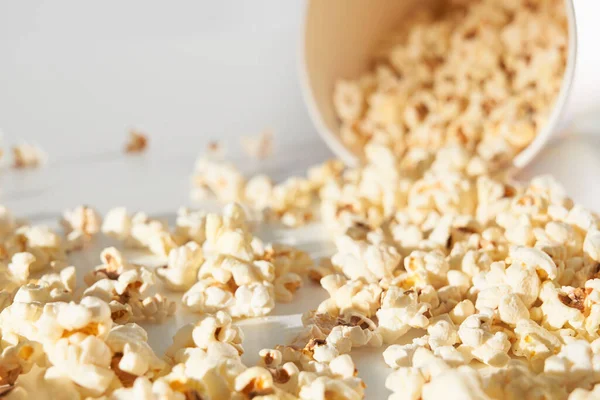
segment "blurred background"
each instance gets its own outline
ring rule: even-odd
[[[95,203],[101,210],[119,204],[161,212],[187,202],[188,182],[196,156],[204,151],[209,140],[220,140],[234,162],[241,152],[239,141],[240,136],[254,136],[269,128],[275,135],[276,156],[260,164],[242,165],[246,170],[263,170],[278,177],[302,172],[307,166],[331,156],[314,129],[303,104],[297,78],[300,28],[304,1],[277,1],[243,2],[230,0],[217,2],[117,0],[97,2],[34,0],[36,1],[0,3],[0,123],[5,148],[24,140],[39,144],[49,154],[49,164],[43,168],[29,171],[7,171],[0,177],[4,194],[0,199],[18,213],[40,209],[57,211],[80,202]],[[135,157],[125,157],[122,150],[129,128],[137,128],[150,136],[148,153]],[[50,187],[55,189],[51,197],[40,201],[42,191]],[[149,199],[160,195],[164,200]]]
[[[305,110],[298,83],[298,57],[305,2],[300,0],[244,2],[229,0],[216,2],[178,1],[107,0],[100,2],[30,0],[0,3],[0,126],[5,150],[20,141],[36,142],[49,154],[49,163],[42,169],[17,171],[6,169],[0,173],[1,201],[21,216],[57,211],[82,203],[90,203],[103,211],[116,204],[163,214],[189,202],[189,179],[196,156],[204,151],[210,141],[217,140],[224,144],[229,158],[247,172],[263,171],[278,179],[303,172],[305,168],[332,155],[318,136]],[[600,165],[594,118],[577,122],[566,139],[548,148],[522,175],[553,172],[576,199],[593,208],[600,192],[595,186],[595,172]],[[275,134],[275,156],[261,162],[241,158],[240,137],[256,135],[268,128]],[[131,127],[149,134],[150,144],[146,154],[130,157],[123,155],[122,148]]]

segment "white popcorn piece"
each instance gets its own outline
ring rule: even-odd
[[[541,310],[543,314],[543,324],[555,330],[567,325],[576,329],[583,329],[584,321],[584,317],[583,313],[586,294],[584,290],[580,288],[575,288],[565,287],[561,290],[555,287],[554,282],[545,282],[542,286],[540,294],[540,299],[544,302],[541,306]]]
[[[34,168],[39,166],[47,162],[47,154],[38,146],[27,143],[22,143],[17,145],[12,148],[13,160],[13,167],[18,169],[23,168]]]
[[[449,313],[449,316],[456,325],[460,325],[467,317],[475,313],[475,307],[471,301],[467,299],[460,301]]]
[[[104,234],[119,240],[123,241],[129,238],[131,234],[132,222],[131,218],[128,214],[126,208],[122,207],[118,207],[110,210],[105,217],[101,229]]]
[[[227,163],[216,161],[206,157],[201,157],[196,162],[194,174],[192,178],[192,186],[202,189],[206,189],[213,193],[219,200],[224,202],[237,201],[243,198],[243,192],[245,184],[245,180],[241,173],[232,165]]]
[[[423,328],[427,327],[429,322],[426,316],[422,315],[430,308],[426,303],[419,303],[418,296],[415,291],[409,291],[405,292],[401,289],[396,287],[390,287],[382,296],[381,308],[376,312],[379,322],[378,332],[379,330],[385,343],[391,343],[406,333],[412,328]]]
[[[186,397],[184,393],[180,393],[174,390],[165,382],[161,380],[156,381],[152,383],[146,377],[142,377],[135,380],[132,387],[128,388],[120,388],[115,390],[110,396],[110,400],[125,400],[129,399],[152,400],[162,399],[167,400],[185,400]]]
[[[557,277],[558,271],[554,261],[545,253],[540,250],[533,248],[528,248],[520,246],[514,246],[516,247],[511,247],[510,256],[512,263],[522,263],[523,265],[535,268],[538,274],[542,274],[542,278],[546,277],[550,279],[554,279]]]
[[[190,210],[184,207],[178,209],[175,227],[175,235],[183,241],[193,241],[200,245],[206,240],[206,217],[207,213],[201,210],[195,211]]]
[[[29,373],[21,376],[18,381],[17,385],[13,389],[6,393],[7,398],[13,400],[25,400],[34,397],[42,400],[63,399],[76,399],[81,397],[80,390],[73,381],[68,378],[59,376],[53,376],[53,371],[45,368],[34,368]]]
[[[550,356],[556,353],[561,347],[562,343],[558,336],[552,333],[530,320],[523,319],[518,321],[514,332],[516,336],[517,340],[512,346],[512,351],[515,355],[527,358],[533,365],[534,369],[539,370],[543,361]]]
[[[417,400],[421,399],[423,387],[426,382],[425,378],[418,368],[400,367],[386,378],[385,386],[394,393],[388,398],[391,400]]]
[[[53,346],[48,348],[47,354],[49,360],[52,365],[49,372],[55,377],[60,376],[68,378],[78,385],[89,391],[93,395],[97,396],[105,393],[113,381],[116,377],[115,373],[110,369],[111,356],[111,352],[107,345],[100,339],[93,335],[89,335],[79,342],[72,341],[68,338],[59,339]]]
[[[300,390],[298,396],[301,400],[324,399],[328,397],[339,398],[351,400],[358,400],[364,398],[364,389],[359,378],[341,380],[325,376],[316,376],[313,373],[301,372],[299,378]]]
[[[383,352],[383,356],[386,364],[392,368],[409,367],[412,365],[412,358],[416,350],[419,346],[414,343],[403,345],[391,345]]]
[[[393,277],[393,273],[401,261],[401,257],[393,246],[381,244],[370,244],[366,242],[353,241],[349,236],[341,236],[336,240],[336,244],[338,251],[331,259],[333,265],[341,270],[345,275],[354,280],[362,278],[369,282],[376,282],[381,279]]]
[[[431,349],[435,351],[438,347],[447,346],[453,346],[459,342],[458,332],[449,315],[446,314],[430,319],[429,324],[427,328],[427,332],[429,336],[428,343]]]
[[[556,380],[552,377],[544,374],[537,374],[531,370],[526,361],[512,359],[505,368],[484,372],[481,374],[486,394],[492,399],[513,398],[566,398],[567,395],[564,387]]]
[[[43,348],[40,343],[21,339],[18,343],[5,345],[0,354],[0,386],[10,385],[14,385],[18,378],[22,374],[27,374],[36,365],[43,365],[45,361]]]
[[[272,154],[273,150],[273,133],[267,130],[262,132],[256,137],[243,137],[241,142],[246,154],[254,158],[261,160],[267,158]]]
[[[518,321],[522,319],[530,319],[529,311],[526,306],[518,295],[513,293],[509,293],[503,295],[500,299],[498,305],[498,313],[501,321],[514,327]]]
[[[32,266],[35,262],[36,258],[33,254],[26,252],[21,252],[13,255],[11,261],[8,266],[8,271],[13,279],[15,279],[18,284],[18,282],[22,283],[27,281],[32,270]]]
[[[244,393],[252,393],[259,396],[274,394],[275,390],[274,387],[273,378],[270,372],[264,368],[260,367],[250,367],[236,377],[234,386],[236,391]]]
[[[30,267],[31,272],[37,272],[42,270],[47,267],[50,262],[60,260],[64,260],[66,256],[61,237],[48,227],[41,225],[28,226],[24,225],[16,229],[11,236],[5,240],[3,247],[10,256],[20,252],[26,252],[30,253],[35,257],[35,261]]]
[[[431,381],[423,385],[422,390],[422,400],[430,400],[442,398],[453,399],[474,399],[489,399],[489,397],[485,394],[481,380],[476,371],[470,367],[466,366],[462,366],[455,369],[447,370],[434,377]]]
[[[449,266],[445,258],[441,252],[431,252],[427,253],[419,251],[414,251],[404,261],[405,269],[410,273],[409,278],[415,276],[413,280],[420,280],[426,284],[430,284],[437,288],[442,286],[448,281],[446,276],[449,271]]]
[[[373,316],[381,305],[380,298],[382,294],[382,288],[377,284],[365,284],[360,281],[349,281],[342,275],[335,274],[326,276],[321,280],[321,285],[329,294],[331,298],[321,303],[317,309],[319,313],[328,313],[334,315],[342,315],[350,311],[355,311],[368,318]]]
[[[167,265],[156,269],[156,274],[166,285],[169,289],[177,291],[184,291],[189,289],[196,281],[199,268],[204,260],[201,247],[195,242],[188,242],[186,245],[173,249],[169,253]]]
[[[568,398],[570,400],[592,400],[600,398],[600,384],[595,384],[593,389],[589,391],[581,388],[577,388],[572,392],[570,394]]]
[[[287,273],[274,279],[274,289],[276,300],[280,302],[291,302],[295,293],[303,284],[301,276],[297,274],[293,273]]]
[[[147,342],[148,339],[146,331],[138,325],[129,323],[131,324],[122,325],[113,327],[106,338],[105,342],[119,360],[118,365],[119,370],[128,374],[138,376],[149,375],[150,377],[154,376],[165,367],[165,363],[159,358],[155,354]],[[117,377],[122,378],[117,370]]]
[[[66,234],[68,234],[74,231],[80,232],[88,238],[93,236],[100,231],[102,223],[100,215],[92,208],[88,206],[78,206],[72,210],[64,210],[61,222]]]
[[[584,340],[577,340],[564,345],[558,354],[551,356],[545,360],[544,367],[544,374],[555,378],[571,392],[577,387],[590,387],[597,382],[600,375],[600,355],[593,353],[589,343]]]
[[[481,362],[491,366],[500,367],[504,366],[509,360],[508,352],[511,346],[507,336],[504,332],[498,332],[492,333],[491,328],[491,321],[488,315],[481,314],[475,314],[466,318],[461,324],[458,330],[458,334],[462,343],[470,348],[472,356]]]

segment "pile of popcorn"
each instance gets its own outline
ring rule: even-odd
[[[561,86],[566,64],[568,32],[564,0],[454,0],[443,2],[443,9],[421,9],[407,16],[400,32],[388,40],[371,71],[357,78],[337,81],[333,96],[335,111],[341,122],[340,137],[344,144],[361,156],[368,142],[386,143],[397,155],[415,147],[438,149],[448,144],[459,143],[489,161],[505,161],[511,159],[528,145],[545,124]]]

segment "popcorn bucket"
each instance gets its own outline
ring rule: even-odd
[[[373,50],[386,34],[394,31],[409,12],[417,7],[432,6],[438,2],[431,0],[309,0],[307,4],[300,59],[301,85],[310,115],[320,135],[336,155],[349,165],[356,165],[359,161],[357,156],[343,144],[338,134],[340,123],[335,113],[332,98],[335,81],[340,78],[354,78],[369,69]],[[600,54],[595,47],[596,38],[600,38],[600,28],[596,17],[600,11],[600,3],[592,0],[565,0],[569,31],[567,63],[561,86],[548,120],[530,144],[515,157],[514,164],[519,168],[526,166],[554,136],[563,131],[574,117],[591,111],[595,106],[600,109],[600,80],[597,75],[600,68]]]

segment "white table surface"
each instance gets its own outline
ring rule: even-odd
[[[120,205],[173,219],[176,208],[189,204],[189,177],[196,157],[210,140],[218,140],[230,150],[230,158],[248,172],[264,171],[278,179],[305,171],[306,167],[332,156],[314,130],[303,104],[297,80],[297,57],[303,2],[277,0],[245,2],[231,0],[215,2],[130,0],[126,1],[31,0],[0,3],[0,128],[4,133],[4,147],[26,140],[40,144],[49,153],[49,162],[44,168],[20,172],[4,167],[0,172],[0,201],[19,215],[40,223],[53,223],[64,208],[88,203],[103,212]],[[593,119],[579,124],[570,135],[548,147],[532,166],[523,172],[524,177],[540,173],[554,173],[576,199],[599,212],[600,187],[595,176],[600,166],[600,142]],[[260,324],[244,322],[246,362],[256,361],[256,350],[281,343],[298,329],[300,311],[317,305],[325,295],[320,288],[308,286],[299,291],[300,300],[281,306]],[[381,351],[359,351],[355,353],[360,373],[368,385],[366,398],[379,399],[385,397],[384,381],[388,371],[382,360]],[[265,129],[274,130],[277,154],[263,163],[251,162],[240,156],[239,136],[255,135]],[[296,243],[316,256],[327,254],[331,247],[318,241],[319,226],[311,226],[293,236],[276,232],[270,234]],[[127,156],[121,153],[127,130],[133,126],[150,134],[150,151],[140,156]],[[150,341],[159,350],[166,348],[177,326],[172,323],[150,328]],[[97,264],[99,248],[80,258],[85,269]],[[194,317],[177,316],[177,325]]]

